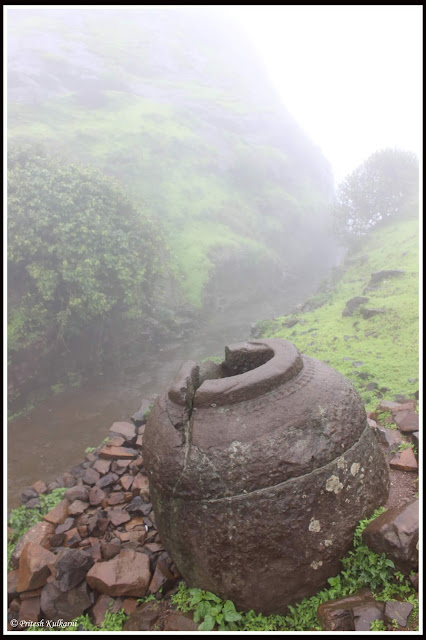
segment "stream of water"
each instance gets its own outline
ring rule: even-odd
[[[149,399],[168,387],[184,360],[199,360],[212,356],[224,355],[224,346],[249,339],[251,323],[279,314],[285,314],[306,297],[308,291],[299,288],[287,293],[284,299],[242,307],[211,316],[202,329],[188,339],[173,345],[158,346],[150,355],[142,354],[138,365],[110,375],[105,372],[78,389],[62,393],[44,400],[28,414],[9,423],[8,430],[8,509],[19,506],[21,491],[38,480],[48,483],[83,461],[87,446],[97,447],[107,435],[111,424],[116,421],[127,420],[140,406],[142,399]]]

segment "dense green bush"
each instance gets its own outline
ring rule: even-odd
[[[121,313],[143,317],[151,312],[161,274],[165,251],[161,233],[157,224],[147,215],[137,210],[115,182],[92,169],[65,162],[38,149],[12,149],[8,157],[8,322],[9,356],[12,361],[15,353],[29,346],[66,344],[69,337],[77,335],[89,325]]]
[[[337,204],[334,211],[335,215],[336,230],[338,234],[346,238],[363,236],[373,227],[380,222],[404,216],[410,212],[419,210],[413,204],[418,202],[419,190],[419,165],[417,156],[413,153],[394,149],[386,149],[373,154],[344,180],[337,188]]]

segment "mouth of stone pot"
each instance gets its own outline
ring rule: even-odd
[[[238,345],[238,348],[229,347],[225,347],[225,359],[221,366],[223,379],[246,373],[263,365],[274,357],[274,351],[266,345],[260,345],[250,344],[246,346]]]
[[[225,361],[220,365],[216,365],[216,371],[212,371],[213,375],[200,375],[199,382],[195,389],[194,407],[226,405],[255,398],[287,382],[299,374],[303,367],[303,361],[297,349],[293,344],[281,339],[266,339],[238,344],[225,348]]]

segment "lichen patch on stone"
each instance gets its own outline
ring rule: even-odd
[[[327,480],[326,485],[326,490],[330,492],[334,492],[335,494],[339,493],[343,486],[338,477],[334,475],[333,475]]]
[[[308,527],[309,531],[314,532],[319,532],[321,529],[321,525],[319,521],[312,518]]]
[[[353,463],[350,470],[352,475],[355,476],[358,472],[360,468],[360,463]]]
[[[322,567],[323,562],[321,560],[319,561],[313,561],[310,566],[315,570],[317,570],[321,565]]]

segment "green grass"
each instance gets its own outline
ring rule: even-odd
[[[357,388],[368,410],[372,410],[379,402],[375,391],[367,391],[365,387],[369,382],[376,382],[379,388],[387,388],[382,393],[383,397],[391,399],[398,394],[412,396],[419,386],[418,381],[408,381],[419,377],[419,255],[418,221],[411,220],[398,222],[375,230],[367,237],[360,248],[349,257],[357,263],[350,263],[325,305],[312,311],[279,318],[261,323],[264,337],[281,337],[294,343],[301,352],[326,362],[351,380]],[[363,289],[368,284],[372,272],[384,269],[402,269],[406,274],[382,281],[377,289],[364,293],[370,300],[364,305],[370,308],[384,308],[387,312],[365,320],[359,311],[348,317],[342,317],[342,312],[349,298],[363,295]],[[299,323],[290,328],[281,326],[291,317],[297,318],[305,324]],[[359,373],[366,373],[369,377],[363,380]],[[358,362],[363,362],[358,366],[353,365]]]

